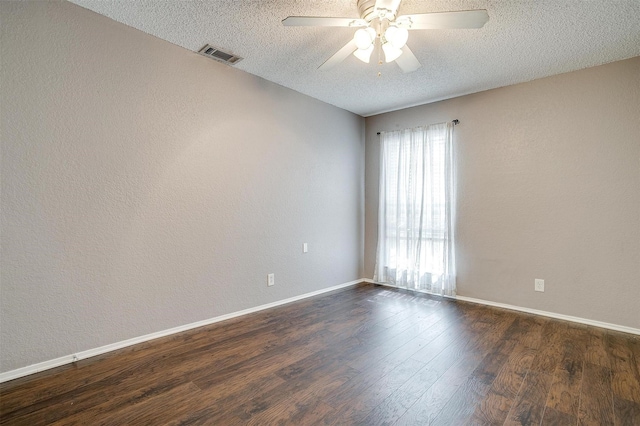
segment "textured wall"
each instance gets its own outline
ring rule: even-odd
[[[628,60],[368,118],[366,122],[365,221],[365,276],[372,277],[375,262],[378,190],[379,139],[375,132],[458,119],[462,122],[455,130],[458,200],[457,243],[458,291],[460,295],[640,328],[640,57]],[[540,294],[533,291],[534,278],[545,279],[546,291]]]
[[[362,118],[164,42],[72,4],[56,2],[1,2],[1,94],[2,191],[0,372],[122,340],[310,292],[357,279],[362,268],[364,125]],[[276,286],[266,287],[266,273],[275,272]],[[302,242],[309,242],[309,253],[302,254]]]

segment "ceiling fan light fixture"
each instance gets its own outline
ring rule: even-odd
[[[327,70],[343,61],[353,53],[359,60],[368,63],[373,50],[377,49],[379,44],[384,53],[386,62],[396,61],[397,65],[404,73],[413,72],[421,66],[419,61],[407,45],[408,29],[415,30],[482,28],[489,20],[487,9],[482,9],[440,12],[429,12],[398,16],[398,11],[402,0],[355,0],[360,15],[360,19],[335,17],[311,16],[290,16],[281,21],[284,26],[308,26],[341,27],[353,28],[357,30],[351,39],[332,56],[323,63],[318,69]]]
[[[370,58],[373,52],[374,48],[373,44],[372,44],[366,49],[358,49],[354,52],[354,56],[363,62],[368,63],[370,62]]]
[[[402,50],[394,46],[393,45],[392,43],[387,41],[382,45],[382,49],[384,53],[385,57],[385,61],[388,63],[393,61],[400,57],[403,53]]]
[[[357,47],[361,50],[366,50],[372,45],[375,38],[375,32],[376,31],[369,27],[365,29],[362,28],[357,30],[354,35],[354,40]]]

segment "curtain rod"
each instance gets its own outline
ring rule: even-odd
[[[454,126],[459,124],[461,122],[457,119],[452,120],[451,122]],[[382,132],[377,132],[377,135],[380,135],[381,133]]]

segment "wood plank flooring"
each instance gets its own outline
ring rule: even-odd
[[[23,425],[206,425],[338,424],[393,425],[640,425],[640,338],[636,336],[526,314],[371,285],[363,285],[324,295],[127,348],[0,385],[0,424]]]

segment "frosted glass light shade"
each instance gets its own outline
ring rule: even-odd
[[[369,48],[372,44],[375,36],[375,31],[370,28],[363,29],[361,28],[356,31],[354,35],[354,40],[358,49],[365,50]],[[373,32],[373,38],[371,33]]]
[[[371,27],[368,27],[364,30],[366,30],[370,37],[372,43],[374,43],[375,40],[377,35],[376,31]]]
[[[360,60],[366,63],[370,63],[370,58],[374,49],[373,43],[372,45],[371,43],[367,49],[359,49],[354,52],[354,56]]]
[[[387,42],[382,45],[382,49],[385,55],[385,61],[388,63],[393,61],[397,59],[402,54],[402,50],[398,48],[396,48],[391,42]]]
[[[408,30],[405,28],[397,28],[397,30],[394,35],[393,40],[391,41],[395,48],[401,49],[406,45],[408,38]]]
[[[408,39],[408,30],[405,28],[400,28],[393,26],[389,26],[385,32],[385,40],[393,45],[396,49],[402,49],[406,43]]]

